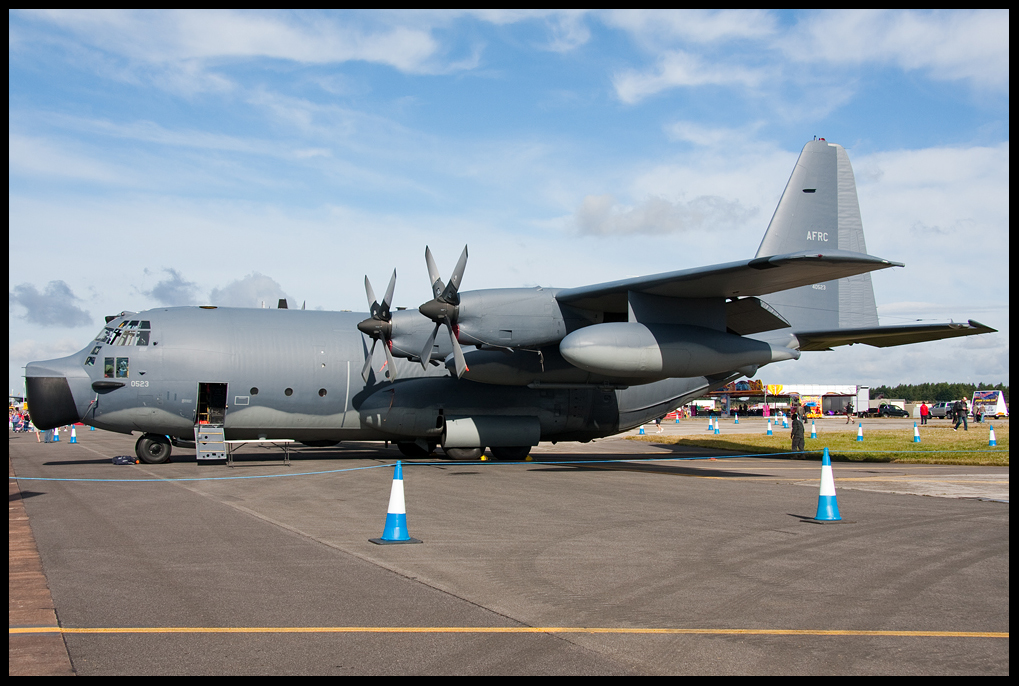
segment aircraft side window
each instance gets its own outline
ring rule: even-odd
[[[93,366],[95,364],[96,358],[97,357],[92,356],[88,356],[84,364],[85,367]]]
[[[118,357],[116,360],[116,378],[128,378],[129,366],[129,358],[125,357]]]
[[[113,357],[104,358],[104,378],[114,378],[115,368],[115,361]]]
[[[147,346],[149,343],[149,339],[150,331],[140,331],[137,335],[136,341],[136,345],[143,346]]]

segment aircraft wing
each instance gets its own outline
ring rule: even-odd
[[[848,329],[841,329],[830,331],[796,332],[795,335],[800,344],[798,348],[802,351],[812,351],[829,350],[833,347],[860,343],[878,347],[889,347],[948,338],[996,332],[996,330],[973,320],[963,323],[917,324]]]
[[[824,254],[803,252],[759,258],[694,269],[683,270],[557,291],[556,296],[557,301],[584,309],[615,312],[627,312],[627,291],[679,298],[729,298],[755,296],[856,275],[903,264],[860,253],[835,250]]]

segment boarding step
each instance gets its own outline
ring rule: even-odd
[[[195,427],[196,458],[199,463],[211,461],[225,461],[228,457],[227,446],[225,442],[224,427],[215,425],[201,425]]]

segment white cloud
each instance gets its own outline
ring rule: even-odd
[[[90,325],[92,321],[91,315],[76,304],[81,301],[61,279],[48,282],[44,292],[40,293],[33,284],[23,283],[14,287],[13,292],[9,292],[9,309],[14,310],[16,305],[24,308],[25,312],[22,318],[31,323],[43,326],[53,326],[71,328]]]
[[[64,338],[54,341],[39,341],[31,339],[23,339],[9,343],[9,363],[20,368],[31,361],[53,359],[67,356],[81,350],[85,343],[85,339]]]
[[[618,98],[628,104],[633,104],[647,97],[672,88],[714,85],[746,87],[753,88],[764,80],[766,74],[760,69],[744,67],[738,64],[704,59],[697,55],[683,50],[671,50],[660,56],[656,68],[650,71],[626,70],[612,78]]]
[[[1009,85],[1009,10],[910,11],[896,10],[868,10],[834,11],[815,14],[800,22],[776,43],[796,60],[856,64],[866,62],[892,64],[906,70],[925,70],[934,80],[966,80],[979,86],[1007,92]]]
[[[63,145],[42,138],[9,133],[9,173],[13,176],[19,174],[35,176],[53,176],[107,184],[131,185],[130,175],[114,166],[90,158],[71,148],[78,145]]]
[[[172,268],[162,270],[167,273],[168,277],[158,282],[151,290],[142,292],[147,296],[152,298],[162,305],[171,306],[180,306],[196,304],[196,297],[199,289],[196,283],[188,281],[176,270]]]
[[[776,29],[776,21],[773,15],[761,10],[728,10],[718,11],[696,10],[659,10],[631,9],[627,10],[611,10],[600,14],[605,24],[628,31],[636,40],[646,43],[681,40],[687,42],[706,44],[741,39],[760,39],[773,34]]]
[[[51,10],[25,13],[58,25],[94,46],[144,62],[160,63],[218,59],[263,57],[317,64],[357,60],[387,64],[402,71],[421,72],[439,47],[428,31],[395,25],[378,31],[358,28],[320,13],[248,12],[228,10],[106,10]]]
[[[634,234],[660,235],[681,232],[709,232],[722,231],[740,225],[756,212],[743,207],[739,202],[715,196],[699,196],[687,202],[671,202],[661,197],[650,197],[635,206],[619,206],[612,195],[586,196],[574,217],[574,223],[580,233],[593,235]]]
[[[275,307],[279,299],[287,297],[279,283],[265,275],[255,272],[241,279],[236,280],[221,288],[213,288],[210,294],[210,302],[216,305],[231,307]]]

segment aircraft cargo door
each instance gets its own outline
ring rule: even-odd
[[[203,383],[199,382],[198,387],[198,393],[196,419],[196,424],[218,426],[223,426],[225,422],[225,415],[227,408],[227,383]]]

